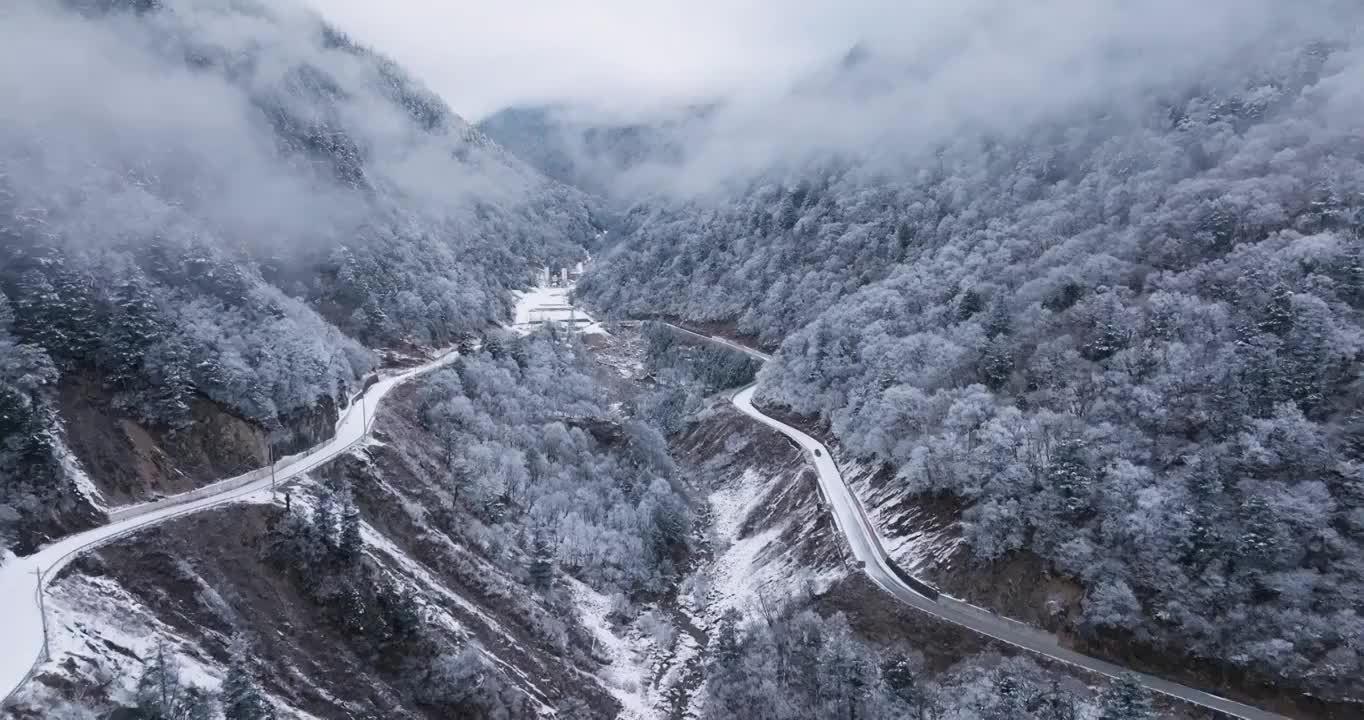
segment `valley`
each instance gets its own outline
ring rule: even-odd
[[[17,720],[600,719],[647,720],[1354,720],[1364,707],[1364,28],[1364,8],[1344,0],[1152,0],[753,3],[491,4],[472,12],[408,0],[378,5],[331,0],[15,0],[0,10],[0,608],[0,717]]]
[[[605,664],[590,672],[619,707],[616,716],[640,720],[697,716],[706,651],[716,627],[728,613],[762,613],[824,597],[865,571],[873,586],[917,610],[991,638],[1103,674],[1119,674],[1118,668],[1062,650],[1052,639],[946,597],[930,601],[890,574],[877,532],[819,441],[754,409],[752,385],[709,398],[718,414],[676,439],[676,453],[703,471],[692,491],[706,497],[705,523],[697,526],[699,553],[673,592],[677,594],[622,626],[613,599],[571,578],[566,589],[581,629],[570,631],[571,642],[590,643],[592,660]],[[40,651],[45,619],[28,617],[38,608],[32,595],[15,593],[11,616],[25,619],[38,661],[17,680],[9,706],[17,717],[27,717],[26,706],[64,702],[37,688],[104,681],[117,684],[122,655],[143,655],[170,642],[198,676],[212,683],[215,639],[201,630],[221,622],[222,608],[170,609],[156,583],[185,584],[186,561],[199,570],[186,580],[238,598],[244,589],[227,590],[227,564],[247,548],[264,543],[286,508],[316,507],[315,489],[329,477],[381,460],[374,454],[395,437],[414,437],[419,428],[398,429],[392,403],[410,407],[413,391],[400,388],[459,359],[452,351],[430,362],[387,375],[363,394],[372,415],[360,416],[357,401],[339,421],[334,439],[300,457],[282,459],[274,479],[259,471],[139,508],[111,511],[111,524],[71,538],[4,568],[7,574],[42,568],[51,616],[51,654]],[[546,642],[535,634],[524,636],[526,616],[509,616],[462,580],[451,586],[448,559],[404,546],[412,535],[400,506],[382,510],[398,482],[392,477],[382,486],[358,494],[368,516],[361,531],[372,558],[411,585],[424,623],[448,624],[458,635],[475,636],[490,660],[510,670],[539,662],[521,654]],[[298,711],[344,702],[399,710],[377,685],[369,701],[327,686],[323,676],[302,676],[281,686],[267,682]],[[1145,677],[1148,687],[1243,718],[1279,717]],[[554,692],[516,669],[511,683],[523,707],[555,708]],[[572,288],[527,291],[518,302],[518,318],[544,306],[565,307]],[[581,330],[631,354],[639,324],[616,325],[624,340],[618,344],[607,329]],[[677,330],[692,340],[766,360],[763,355],[726,340]],[[284,661],[283,651],[314,667],[321,659],[286,645],[270,653],[272,663]],[[144,571],[107,577],[107,568],[159,567],[167,574],[158,581]],[[236,516],[261,529],[219,548],[212,547],[238,533]],[[641,380],[644,365],[613,362],[610,371]],[[775,428],[772,439],[758,441],[755,422]],[[800,450],[772,442],[781,433],[793,438]],[[118,651],[89,654],[96,643]],[[290,624],[319,622],[295,614]],[[130,627],[143,627],[141,639],[128,634]],[[176,605],[202,603],[190,595]]]

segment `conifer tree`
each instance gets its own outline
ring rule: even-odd
[[[114,286],[111,300],[113,307],[107,327],[102,350],[102,362],[110,385],[117,390],[128,392],[138,389],[144,382],[142,367],[147,351],[164,334],[158,319],[158,311],[144,275],[134,269]]]
[[[1088,466],[1084,456],[1082,440],[1072,439],[1061,442],[1055,452],[1052,464],[1048,471],[1048,479],[1051,486],[1062,500],[1064,511],[1068,517],[1074,517],[1088,506],[1088,497],[1094,482],[1094,475]]]
[[[136,716],[141,720],[206,720],[212,716],[211,701],[200,688],[187,685],[182,680],[178,663],[163,643],[158,643],[154,653],[145,664],[136,686],[134,698]]]
[[[1270,299],[1263,311],[1259,327],[1262,332],[1282,337],[1288,333],[1293,327],[1294,317],[1292,303],[1292,292],[1284,283],[1280,283],[1272,289]]]
[[[567,697],[558,703],[556,707],[556,717],[560,720],[591,720],[599,716],[587,703],[576,697]]]
[[[1112,682],[1100,697],[1100,712],[1098,720],[1152,720],[1156,717],[1152,708],[1149,692],[1130,674],[1123,674]]]
[[[358,562],[362,554],[363,544],[361,533],[361,516],[352,496],[348,491],[343,497],[340,535],[337,544],[337,555],[342,562],[348,565],[352,565]]]
[[[1039,700],[1039,705],[1036,715],[1039,720],[1076,720],[1078,715],[1074,697],[1063,689],[1057,681],[1053,680],[1049,688]]]
[[[15,317],[13,308],[7,296],[0,290],[0,334],[8,334],[12,329]]]
[[[311,525],[311,534],[315,541],[327,550],[333,550],[336,545],[335,498],[330,488],[323,487],[320,492],[312,514]]]
[[[729,608],[722,614],[717,623],[716,629],[710,640],[711,650],[711,656],[722,666],[730,665],[738,659],[740,655],[739,621],[741,617],[738,611],[733,608]]]
[[[554,548],[548,539],[544,530],[537,530],[534,537],[531,555],[529,572],[532,586],[543,592],[547,592],[552,588],[554,579]]]
[[[175,335],[168,335],[150,349],[145,358],[145,370],[148,387],[144,403],[144,414],[147,419],[177,429],[187,426],[192,418],[190,404],[194,391],[194,385],[190,374],[194,360],[191,351],[182,338]]]
[[[994,692],[989,705],[982,710],[981,716],[983,720],[1014,720],[1027,716],[1028,690],[1024,682],[1009,672],[998,672],[994,678]]]
[[[233,640],[227,672],[220,691],[220,699],[224,720],[274,720],[276,716],[273,709],[254,680],[248,648],[243,638],[239,637]]]
[[[883,663],[881,669],[882,682],[895,698],[907,707],[914,707],[919,704],[921,690],[908,658],[901,654],[897,653],[887,658]]]

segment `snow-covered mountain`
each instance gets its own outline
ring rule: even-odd
[[[519,107],[503,109],[478,124],[480,130],[501,145],[551,178],[609,200],[624,193],[624,180],[636,168],[677,168],[685,162],[689,129],[705,126],[706,118],[718,109],[712,104],[683,108],[642,119],[603,119],[581,109],[565,106]]]
[[[1355,716],[1363,667],[1364,459],[1364,164],[1362,11],[1343,0],[1273,0],[984,2],[989,18],[926,13],[901,43],[865,42],[793,85],[649,116],[602,116],[574,107],[513,107],[473,128],[416,79],[290,0],[17,0],[0,9],[0,551],[15,646],[52,650],[5,657],[3,679],[20,686],[0,712],[18,718],[704,718],[1193,718],[1203,711],[1148,697],[1165,680],[1092,677],[1134,668],[1245,702],[1246,718]],[[895,593],[893,562],[959,596],[951,618]],[[546,269],[590,259],[579,284],[518,294]],[[774,357],[760,364],[709,332],[766,347]],[[1079,668],[1033,664],[1019,648],[1081,661]],[[582,334],[544,319],[579,317],[585,301],[593,319]],[[668,317],[703,333],[613,319]]]
[[[364,416],[356,395],[383,367],[489,332],[512,320],[513,291],[529,284],[540,267],[579,260],[599,232],[588,196],[548,178],[498,147],[387,58],[355,44],[305,7],[286,2],[191,0],[51,3],[23,0],[0,9],[0,290],[0,564],[128,512],[127,506],[183,493],[223,478],[260,475],[271,460],[327,443],[340,417]],[[84,717],[130,703],[138,677],[167,688],[172,663],[184,671],[177,712],[218,707],[217,699],[180,703],[190,685],[213,691],[229,660],[222,622],[251,635],[271,632],[259,619],[279,616],[281,595],[234,616],[220,603],[193,629],[171,608],[140,605],[107,584],[73,582],[75,622],[126,628],[86,636],[113,654],[82,655],[81,645],[53,657],[63,678],[36,679],[9,714]],[[412,607],[395,607],[393,593],[412,593],[382,558],[326,591],[347,594],[367,632],[396,632]],[[268,671],[316,694],[284,701],[293,710],[327,708],[328,683],[314,664],[357,628],[337,621],[314,633],[322,646],[304,646]],[[450,654],[440,671],[472,673],[493,688],[492,657],[455,659],[471,636],[465,631],[429,639]],[[198,538],[257,543],[251,512],[222,511],[221,524]],[[376,689],[367,713],[424,703],[447,717],[465,697],[390,698]],[[382,679],[368,646],[348,669]],[[258,682],[257,660],[235,662],[236,681]],[[184,570],[194,558],[180,546],[168,557],[145,553]],[[17,645],[5,668],[37,661]],[[155,636],[185,641],[164,653],[148,643]],[[145,565],[106,561],[103,567],[117,575]],[[87,579],[105,571],[80,565],[66,574]],[[591,685],[576,697],[610,706]],[[100,686],[105,672],[119,675],[118,690]],[[531,672],[524,655],[504,662]],[[554,672],[575,673],[572,660]]]
[[[1098,53],[1068,38],[1053,38],[1055,66],[1029,55],[1009,64],[991,55],[1033,41],[990,23],[1001,44],[920,57],[869,49],[769,103],[719,114],[677,174],[677,186],[637,204],[578,290],[593,306],[623,315],[667,316],[752,337],[776,354],[760,377],[758,400],[826,423],[853,459],[885,469],[873,491],[888,523],[913,538],[912,508],[950,501],[961,531],[961,562],[977,569],[943,574],[941,582],[982,604],[1058,627],[1095,652],[1193,672],[1220,672],[1304,695],[1350,703],[1361,696],[1357,672],[1364,660],[1358,567],[1363,560],[1360,350],[1364,347],[1364,131],[1360,123],[1361,17],[1358,8],[1326,1],[1277,24],[1257,5],[1236,39],[1194,38],[1169,60],[1123,46],[1146,37],[1122,30]],[[1020,598],[1001,589],[1023,567],[1048,580]],[[1040,71],[1067,69],[1040,86],[995,83],[989,69],[1024,84]]]
[[[365,347],[448,344],[458,336],[509,319],[512,288],[527,284],[535,267],[581,257],[595,233],[589,198],[538,173],[495,145],[389,60],[353,43],[309,11],[288,3],[181,1],[167,2],[18,2],[3,9],[0,132],[0,333],[4,334],[0,381],[7,444],[0,451],[0,536],[22,549],[91,518],[91,510],[63,479],[60,410],[67,410],[68,440],[89,463],[102,464],[112,452],[143,454],[117,438],[97,449],[76,405],[96,405],[151,430],[182,471],[212,477],[268,455],[259,437],[224,447],[197,435],[211,406],[242,436],[275,426],[284,450],[309,444],[283,435],[308,432],[309,414],[332,412],[377,360]],[[137,500],[155,481],[123,474],[116,495]]]

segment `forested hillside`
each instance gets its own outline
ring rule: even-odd
[[[281,488],[278,503],[269,494],[159,523],[84,556],[47,589],[55,652],[0,711],[0,717],[82,720],[107,717],[256,719],[305,717],[522,719],[558,715],[583,719],[615,717],[620,709],[604,666],[632,662],[597,646],[605,638],[630,637],[650,625],[659,598],[674,593],[696,535],[681,473],[659,433],[621,408],[633,390],[611,385],[617,376],[597,363],[577,336],[548,327],[528,337],[493,331],[484,344],[369,406],[377,421],[371,440]]]
[[[679,166],[688,150],[679,134],[689,127],[701,124],[713,108],[705,106],[682,109],[661,119],[608,124],[577,116],[573,108],[558,106],[506,108],[478,123],[479,130],[551,178],[606,198],[616,195],[623,175],[640,166]]]
[[[0,291],[9,299],[0,322],[0,398],[4,443],[0,451],[0,535],[29,542],[55,531],[42,517],[66,513],[70,488],[59,465],[61,431],[51,408],[58,389],[100,387],[123,418],[170,435],[190,425],[193,402],[203,400],[260,428],[287,426],[291,415],[341,403],[377,360],[366,347],[449,344],[460,335],[508,318],[511,288],[526,284],[532,267],[580,256],[597,231],[586,196],[546,179],[490,142],[391,61],[356,45],[310,12],[288,3],[193,0],[22,2],[0,9],[0,254]]]
[[[579,287],[596,306],[639,315],[668,314],[691,322],[728,322],[779,351],[760,376],[760,400],[825,420],[849,451],[890,465],[903,494],[945,494],[962,502],[966,548],[981,567],[1023,554],[1041,556],[1050,572],[1079,580],[1088,592],[1073,632],[1202,660],[1326,698],[1359,697],[1364,647],[1364,382],[1364,152],[1360,77],[1364,75],[1357,9],[1335,17],[1343,30],[1294,35],[1226,56],[1195,76],[1176,75],[1032,116],[1022,112],[1007,133],[971,125],[928,143],[908,115],[903,146],[880,146],[784,166],[698,198],[655,200],[631,211],[629,236]],[[875,84],[846,92],[881,94],[904,68],[880,67]]]
[[[441,512],[468,511],[488,527],[467,539],[481,545],[501,546],[520,541],[540,553],[545,572],[553,562],[603,592],[631,595],[660,592],[676,574],[673,552],[685,552],[691,527],[688,507],[675,487],[677,472],[660,431],[640,418],[624,417],[607,405],[608,388],[591,374],[591,362],[577,338],[549,332],[523,339],[492,339],[484,352],[457,361],[454,369],[437,374],[421,396],[421,424],[442,440],[450,481],[443,495]],[[532,568],[532,583],[549,582]]]
[[[878,653],[856,637],[842,613],[826,618],[810,611],[785,613],[774,621],[740,628],[734,613],[717,623],[707,685],[709,696],[701,717],[716,720],[739,717],[767,720],[786,718],[940,718],[944,720],[1066,720],[1093,716],[1102,720],[1153,720],[1158,717],[1148,692],[1129,677],[1118,678],[1097,697],[1082,698],[1026,658],[970,658],[930,681],[923,676],[921,659],[898,653]]]

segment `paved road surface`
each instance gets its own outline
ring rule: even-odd
[[[211,486],[143,505],[112,510],[109,524],[64,538],[27,557],[12,558],[0,568],[0,609],[4,630],[0,654],[0,705],[24,684],[43,661],[43,619],[39,607],[37,591],[39,583],[49,583],[61,568],[83,553],[169,519],[242,500],[254,494],[270,490],[272,480],[267,468],[222,481]],[[366,437],[374,425],[374,414],[382,398],[396,386],[452,361],[456,353],[449,353],[437,359],[406,371],[387,374],[366,390],[338,421],[333,439],[307,453],[281,460],[276,466],[275,481],[282,482],[295,478],[348,451]]]
[[[1027,650],[1108,676],[1115,676],[1129,671],[1113,663],[1090,657],[1060,646],[1056,637],[1044,631],[997,615],[944,595],[936,601],[914,591],[890,570],[877,532],[859,500],[843,479],[827,448],[811,436],[764,414],[753,406],[754,384],[737,392],[732,401],[740,411],[782,433],[805,449],[817,471],[819,483],[837,526],[846,538],[856,559],[865,563],[865,572],[874,583],[904,603],[944,620]],[[1143,685],[1154,691],[1247,720],[1288,720],[1284,717],[1153,676],[1135,673]]]
[[[28,557],[14,559],[0,568],[0,612],[5,617],[6,645],[0,652],[0,686],[6,698],[24,684],[41,661],[43,629],[36,591],[38,582],[48,583],[62,567],[82,553],[168,519],[233,502],[270,488],[271,476],[257,471],[195,492],[111,514],[117,521],[61,540]],[[873,582],[901,601],[944,620],[1025,649],[1111,677],[1125,672],[1125,668],[1060,647],[1054,636],[943,595],[936,602],[914,591],[891,572],[880,539],[858,498],[845,483],[827,448],[808,434],[759,412],[752,404],[755,386],[751,385],[738,392],[732,400],[740,411],[786,435],[808,451],[836,524]],[[297,477],[349,450],[368,434],[380,399],[397,385],[454,359],[453,353],[425,365],[384,378],[365,392],[363,403],[355,403],[339,421],[334,439],[304,456],[283,461],[288,464],[277,468],[276,479],[282,481]],[[1153,676],[1137,674],[1149,689],[1248,720],[1287,720],[1286,718]],[[768,361],[770,356],[721,338],[696,334],[683,328],[676,329]]]
[[[808,453],[808,460],[816,467],[819,484],[837,527],[847,540],[854,556],[861,563],[872,582],[902,602],[945,621],[1044,656],[1111,677],[1130,672],[1148,689],[1246,720],[1284,720],[1288,718],[1157,677],[1132,671],[1110,662],[1090,657],[1061,646],[1054,635],[945,595],[932,599],[916,591],[898,578],[891,570],[877,530],[867,515],[860,500],[844,480],[827,447],[806,433],[766,415],[755,408],[752,401],[756,388],[754,383],[734,394],[733,402],[741,412],[777,430],[795,442]],[[682,333],[744,352],[765,362],[772,356],[719,337],[704,335],[671,324]]]

